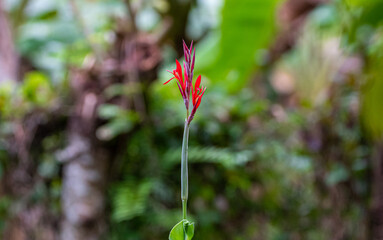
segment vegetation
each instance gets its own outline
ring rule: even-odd
[[[0,226],[2,239],[23,240],[79,239],[138,240],[168,239],[170,230],[182,217],[180,195],[181,141],[186,113],[176,86],[162,86],[171,76],[165,69],[175,69],[174,60],[183,58],[182,38],[196,47],[195,76],[202,75],[203,84],[207,89],[190,129],[189,150],[189,179],[188,221],[195,222],[194,239],[225,239],[232,240],[265,239],[359,239],[381,239],[383,226],[383,125],[382,119],[383,85],[383,0],[222,0],[208,1],[186,0],[80,0],[0,0]]]

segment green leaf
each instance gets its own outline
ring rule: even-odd
[[[185,220],[183,226],[184,230],[186,234],[186,238],[187,240],[191,240],[194,235],[194,223],[190,223],[189,221]]]
[[[243,88],[248,81],[250,75],[260,63],[259,60],[262,55],[262,49],[267,47],[274,32],[275,28],[275,12],[278,0],[246,0],[242,1],[232,0],[226,0],[222,12],[222,21],[218,33],[212,37],[218,38],[218,41],[209,39],[211,44],[202,44],[200,49],[197,49],[196,63],[204,62],[203,66],[196,65],[196,70],[197,74],[202,73],[206,76],[213,82],[219,83],[232,93],[237,92]],[[209,58],[208,63],[202,59],[207,57]],[[211,59],[210,53],[214,55],[214,59]]]
[[[153,184],[151,180],[145,180],[141,183],[136,182],[131,180],[132,181],[127,181],[118,186],[115,192],[113,192],[113,208],[112,219],[118,222],[129,220],[144,213],[146,208],[149,195],[152,189]]]
[[[182,220],[173,227],[169,235],[169,240],[184,240],[184,236],[183,221],[185,220]]]
[[[49,104],[50,100],[53,96],[53,90],[49,79],[46,75],[41,72],[35,71],[34,71],[27,73],[25,76],[24,81],[21,87],[21,91],[22,95],[25,100],[33,103],[39,106],[45,106]]]
[[[104,104],[99,107],[98,112],[99,116],[104,119],[110,119],[122,114],[123,110],[119,106],[111,104]]]
[[[351,43],[367,42],[369,37],[370,38],[374,28],[378,28],[383,25],[383,20],[381,16],[381,10],[383,7],[383,1],[379,0],[346,0],[345,2],[348,9],[345,16],[349,16],[346,19],[348,29],[346,39]]]
[[[249,150],[235,151],[227,148],[205,147],[200,147],[194,146],[189,148],[188,153],[188,157],[189,163],[212,163],[221,164],[227,168],[232,168],[236,166],[242,166],[253,159],[254,151]],[[175,149],[171,149],[166,152],[164,159],[166,159],[164,162],[164,166],[167,168],[173,167],[175,164],[179,164],[179,152],[181,151],[180,147]]]
[[[0,86],[0,112],[3,118],[8,116],[12,113],[14,113],[14,108],[12,104],[12,93],[15,87],[13,83],[14,82],[8,81],[3,83]]]
[[[365,127],[369,132],[373,138],[378,139],[383,139],[383,129],[382,112],[383,90],[383,64],[381,60],[381,56],[378,55],[374,57],[371,57],[369,61],[370,65],[369,69],[367,70],[368,78],[365,86],[362,91],[362,117],[363,123]]]
[[[96,133],[97,137],[101,140],[110,140],[119,135],[128,132],[133,128],[135,123],[139,120],[139,116],[135,111],[125,110],[120,107],[116,105],[110,104],[105,104],[100,106],[98,110],[98,114],[100,118],[108,120],[108,122],[102,126],[98,128]]]
[[[340,164],[335,164],[331,169],[325,179],[325,181],[327,185],[332,186],[346,180],[350,177],[350,175],[348,171],[345,167]]]
[[[181,221],[174,226],[169,235],[169,240],[191,240],[194,235],[194,223],[189,222],[189,221],[184,219],[184,220]]]

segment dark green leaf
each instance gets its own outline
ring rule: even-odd
[[[184,219],[184,220],[181,221],[174,226],[169,235],[169,240],[191,240],[194,235],[194,223],[189,222],[189,221]]]

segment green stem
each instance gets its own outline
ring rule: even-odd
[[[185,122],[183,138],[182,146],[181,163],[181,195],[183,214],[183,219],[187,219],[187,210],[188,190],[188,147],[189,129],[189,125],[187,120],[186,118]]]
[[[183,219],[187,219],[187,199],[183,200],[182,201],[182,205]]]

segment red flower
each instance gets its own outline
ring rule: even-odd
[[[178,80],[177,84],[182,95],[188,114],[189,112],[190,92],[192,95],[192,102],[193,108],[189,116],[187,116],[188,123],[190,124],[200,104],[201,100],[206,88],[200,86],[201,80],[201,76],[198,76],[193,89],[192,82],[195,59],[195,47],[194,49],[194,54],[192,50],[193,45],[193,41],[191,44],[189,49],[184,41],[183,44],[185,61],[183,65],[184,69],[185,79],[183,78],[183,74],[181,64],[176,59],[176,69],[172,71],[167,71],[173,75],[173,77],[164,83],[164,85],[170,82],[171,80],[176,79]]]
[[[192,98],[193,108],[191,113],[188,119],[189,123],[191,122],[194,117],[194,115],[199,106],[201,102],[202,96],[204,95],[206,88],[207,87],[204,87],[200,86],[201,79],[201,75],[199,75],[194,85],[194,88],[192,88]]]
[[[192,87],[192,95],[193,107],[198,108],[200,104],[201,100],[202,97],[207,87],[203,88],[202,85],[200,89],[201,75],[199,75],[195,83],[194,90]]]
[[[171,72],[172,71],[167,71],[172,74],[173,74],[173,77],[167,81],[162,85],[164,85],[170,82],[171,80],[176,79],[178,80],[177,84],[183,97],[187,96],[186,95],[185,93],[186,89],[186,82],[183,81],[183,75],[181,66],[177,59],[176,60],[176,69]]]

